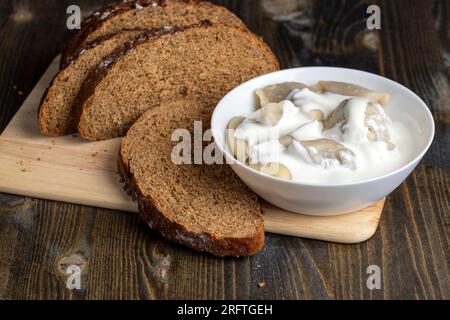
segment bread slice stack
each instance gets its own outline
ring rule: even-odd
[[[114,50],[128,41],[134,40],[139,34],[154,28],[171,25],[188,25],[197,23],[206,19],[214,23],[219,23],[245,29],[245,25],[233,14],[224,8],[206,2],[169,0],[161,1],[136,0],[114,3],[95,12],[82,23],[82,27],[72,38],[62,53],[61,64],[61,71],[55,78],[42,99],[39,116],[39,124],[41,133],[52,136],[60,136],[77,132],[81,107],[78,95],[84,82],[88,79],[89,73],[104,62],[107,56],[111,54]]]
[[[203,129],[208,129],[212,110],[226,93],[244,81],[279,69],[278,61],[268,46],[258,37],[246,29],[245,25],[226,9],[205,2],[173,0],[157,1],[140,0],[121,2],[97,11],[83,23],[83,27],[70,42],[64,54],[62,68],[43,97],[39,112],[39,125],[42,133],[55,136],[78,132],[87,140],[102,140],[124,136],[120,156],[120,171],[126,183],[126,188],[138,202],[141,217],[153,228],[170,240],[220,256],[248,256],[260,250],[264,242],[263,219],[256,196],[244,186],[228,165],[175,165],[170,158],[173,143],[169,137],[175,129],[184,128],[192,132],[193,121],[202,120]]]
[[[103,140],[123,136],[131,125],[147,110],[164,103],[183,98],[196,98],[211,109],[229,91],[241,83],[260,74],[276,70],[278,64],[273,54],[261,40],[250,32],[224,25],[203,22],[194,26],[166,28],[147,33],[132,43],[128,43],[107,57],[104,64],[93,71],[79,96],[83,102],[78,129],[83,137],[90,140]]]
[[[80,112],[78,96],[91,71],[99,64],[103,62],[104,57],[110,54],[121,45],[127,41],[133,39],[139,35],[141,31],[135,30],[133,31],[126,31],[112,35],[99,41],[95,41],[88,46],[77,50],[70,65],[60,70],[43,96],[39,110],[39,126],[42,133],[52,136],[61,136],[78,132],[78,127]]]

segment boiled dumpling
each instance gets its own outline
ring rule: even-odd
[[[234,137],[235,129],[244,121],[245,117],[234,117],[229,121],[227,129],[227,139],[230,149],[233,154],[235,158],[244,163],[247,161],[249,154],[249,149],[248,145],[246,141],[242,139],[238,139]]]
[[[297,148],[297,152],[305,161],[319,166],[326,169],[335,166],[339,166],[351,169],[356,169],[355,154],[349,149],[342,144],[332,139],[315,139],[317,140],[303,141],[295,141],[291,144],[293,148]]]
[[[277,103],[269,103],[261,107],[261,116],[260,121],[263,125],[270,126],[276,126],[282,117],[283,113],[283,108],[281,104]]]
[[[264,173],[271,176],[280,178],[286,180],[292,180],[292,176],[291,173],[287,167],[279,163],[270,163],[264,164],[258,163],[256,164],[249,164],[250,167],[262,173]]]
[[[368,129],[367,138],[371,141],[385,141],[387,144],[389,149],[393,149],[395,146],[391,141],[390,133],[387,125],[389,121],[385,114],[383,109],[379,104],[372,102],[368,102],[364,104],[365,108],[364,117],[364,126]],[[338,129],[343,133],[347,130],[346,125],[348,121],[347,117],[350,111],[346,110],[350,103],[354,99],[347,99],[342,102],[330,115],[324,122],[324,130],[328,130],[333,128],[338,125]]]
[[[305,84],[297,82],[287,82],[278,84],[268,86],[264,88],[256,90],[256,95],[259,97],[261,106],[263,106],[269,103],[278,103],[282,101],[287,99],[288,95],[294,90],[301,90],[307,87]]]
[[[343,82],[331,81],[320,81],[314,86],[315,91],[324,92],[330,92],[342,95],[349,96],[363,97],[375,102],[377,102],[383,106],[387,104],[390,98],[389,94],[377,92],[368,89],[357,85]]]

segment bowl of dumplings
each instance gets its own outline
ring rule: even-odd
[[[257,195],[280,208],[297,213],[312,215],[338,215],[357,211],[371,205],[387,196],[404,181],[422,159],[432,142],[434,135],[434,121],[426,104],[415,94],[405,87],[384,77],[358,70],[329,67],[304,67],[284,70],[264,75],[241,84],[226,95],[217,105],[212,115],[211,126],[215,144],[233,170]]]

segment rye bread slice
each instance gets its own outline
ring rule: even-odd
[[[189,27],[173,27],[144,35],[133,43],[128,43],[105,59],[89,77],[80,94],[80,102],[83,102],[79,126],[79,131],[84,138],[91,140],[103,140],[125,135],[129,127],[146,111],[165,102],[187,97],[197,99],[208,105],[213,106],[229,91],[241,83],[262,74],[278,70],[280,65],[271,50],[259,37],[248,31],[228,26],[205,22]]]
[[[248,189],[227,164],[174,164],[171,155],[174,146],[180,142],[170,139],[175,129],[187,129],[193,135],[194,121],[201,121],[204,129],[209,127],[211,106],[192,100],[178,100],[159,106],[148,111],[131,127],[121,144],[119,160],[119,170],[125,183],[125,188],[138,203],[140,217],[153,229],[169,240],[182,244],[199,251],[205,251],[218,256],[249,256],[260,250],[264,243],[264,219],[256,195]]]
[[[201,1],[179,0],[136,0],[132,1],[121,1],[107,6],[95,12],[85,20],[86,22],[82,24],[82,28],[73,36],[64,49],[62,54],[61,67],[66,66],[70,61],[75,51],[100,37],[119,32],[124,29],[144,28],[149,29],[156,28],[167,25],[191,25],[207,19],[213,22],[225,24],[242,28],[246,28],[242,21],[225,8],[206,2]]]
[[[57,74],[43,96],[40,104],[38,117],[40,131],[44,134],[52,136],[58,136],[76,133],[78,126],[80,114],[80,108],[77,108],[78,102],[78,95],[91,70],[95,68],[103,59],[128,40],[134,39],[144,31],[139,30],[128,30],[118,34],[106,36],[77,51],[68,65]]]

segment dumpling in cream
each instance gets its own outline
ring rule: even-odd
[[[344,82],[330,81],[320,81],[314,86],[314,90],[320,92],[331,92],[342,95],[347,96],[363,97],[375,102],[377,102],[383,106],[387,104],[389,101],[390,96],[385,93],[376,92],[360,86],[353,84]]]
[[[380,104],[365,99],[357,98],[352,98],[343,101],[324,121],[324,130],[333,130],[332,134],[345,135],[353,135],[353,139],[358,139],[357,135],[364,131],[368,140],[373,141],[382,141],[386,142],[389,149],[392,149],[396,146],[391,142],[391,138],[388,126],[389,120]]]
[[[268,86],[264,88],[256,90],[256,94],[260,100],[260,105],[263,106],[269,103],[277,103],[287,99],[288,95],[295,90],[301,90],[307,87],[305,84],[297,82],[284,82],[286,83],[281,83],[273,85]]]

